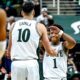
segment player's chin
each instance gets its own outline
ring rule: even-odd
[[[57,40],[54,36],[53,38],[52,36],[51,41],[55,43]]]

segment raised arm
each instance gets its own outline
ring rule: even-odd
[[[65,40],[64,45],[64,47],[68,49],[72,49],[76,44],[76,42],[74,38],[73,38],[69,35],[63,31],[59,29],[59,28],[55,26],[52,26],[50,27],[52,31],[54,31],[60,35],[60,37],[61,37]]]

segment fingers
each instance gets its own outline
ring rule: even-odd
[[[60,31],[60,29],[58,27],[54,26],[50,26],[49,28],[52,32],[57,33],[61,32]]]

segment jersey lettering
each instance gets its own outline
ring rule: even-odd
[[[18,29],[19,33],[18,34],[18,40],[16,41],[20,42],[24,41],[22,42],[27,42],[29,40],[30,36],[30,30],[28,29],[24,29],[22,32],[22,29]]]
[[[54,63],[54,67],[52,68],[57,68],[56,59],[53,59]]]
[[[63,57],[63,50],[59,50],[57,56],[58,57]]]
[[[18,24],[21,26],[24,25],[31,26],[31,23],[26,22],[22,22]]]

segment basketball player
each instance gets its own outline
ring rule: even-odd
[[[37,60],[38,58],[36,53],[38,52],[36,52],[37,50],[40,37],[42,41],[45,48],[49,54],[49,55],[56,56],[56,52],[54,51],[50,45],[47,34],[47,31],[44,25],[40,23],[38,23],[34,20],[33,19],[35,13],[34,11],[34,7],[33,3],[29,2],[25,2],[22,7],[22,11],[21,13],[23,17],[23,19],[19,20],[13,24],[13,27],[10,32],[10,38],[9,42],[10,40],[9,45],[9,52],[10,50],[10,46],[11,48],[11,54],[12,64],[11,71],[12,75],[11,73],[12,79],[10,80],[40,80],[39,77],[39,69]],[[12,46],[11,44],[12,41]]]
[[[0,59],[1,59],[5,52],[6,46],[6,22],[7,18],[6,13],[3,9],[0,8]]]
[[[76,43],[74,39],[70,36],[64,32],[62,32],[64,31],[60,29],[64,29],[59,25],[57,24],[53,24],[53,26],[51,26],[50,33],[51,44],[54,49],[56,50],[57,54],[57,56],[56,57],[52,57],[46,52],[45,52],[43,60],[43,70],[44,80],[68,80],[66,79],[67,75],[66,76],[67,73],[67,56],[68,50],[73,48],[74,47]],[[60,41],[60,40],[62,37],[64,41]]]

